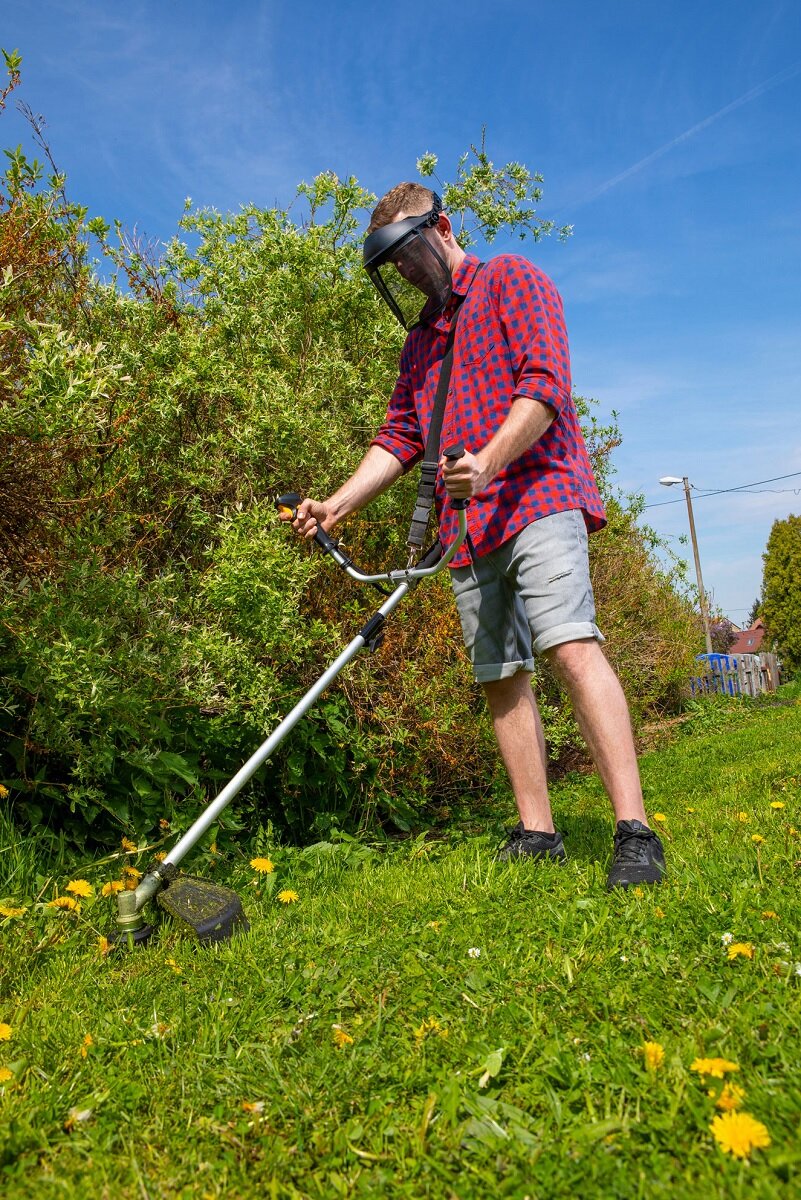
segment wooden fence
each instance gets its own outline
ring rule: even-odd
[[[691,690],[693,695],[710,694],[714,693],[735,696],[745,695],[752,696],[775,691],[779,683],[779,668],[776,656],[771,653],[730,655],[715,653],[698,655],[699,674],[691,680]]]

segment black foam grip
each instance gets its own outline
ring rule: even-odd
[[[328,534],[322,527],[318,525],[318,529],[314,536],[314,539],[325,551],[330,552],[337,549],[337,543],[332,540]]]
[[[444,457],[450,460],[454,461],[464,456],[465,452],[465,448],[463,442],[458,442],[446,448],[443,452]],[[456,499],[452,498],[450,502],[452,508],[458,511],[466,508],[469,502],[468,498]]]

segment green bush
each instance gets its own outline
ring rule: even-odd
[[[361,626],[376,601],[277,523],[272,500],[286,489],[323,496],[352,470],[383,417],[402,337],[359,266],[359,217],[372,198],[354,182],[325,174],[301,189],[291,211],[185,212],[177,236],[160,258],[65,201],[62,180],[37,191],[35,170],[18,161],[0,205],[0,242],[15,240],[20,268],[5,285],[7,319],[0,330],[0,438],[21,481],[0,530],[0,734],[0,775],[13,790],[16,815],[31,825],[107,843],[124,830],[147,835],[166,817],[179,829],[243,762]],[[296,838],[384,822],[405,829],[482,798],[496,783],[497,760],[479,689],[471,681],[447,584],[422,586],[392,619],[381,654],[355,662],[252,782],[226,826],[269,819]],[[631,513],[612,498],[610,526],[593,543],[593,569],[602,624],[638,718],[675,701],[691,647],[688,609],[658,569]],[[401,565],[415,481],[407,478],[342,531],[353,557],[374,567]],[[542,680],[543,705],[554,757],[569,755],[577,736],[552,682]],[[581,403],[596,469],[607,493],[617,430],[598,426],[586,401]],[[452,191],[452,202],[482,206],[499,178],[481,150],[471,187]],[[86,266],[91,236],[119,266],[118,283],[99,283]],[[42,258],[43,243],[60,251]],[[25,274],[26,253],[37,269]]]

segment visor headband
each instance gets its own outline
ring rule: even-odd
[[[365,239],[363,250],[363,265],[369,271],[379,266],[389,258],[399,242],[409,235],[419,230],[433,227],[437,224],[443,208],[440,196],[432,191],[432,209],[427,213],[411,216],[399,222],[391,222],[376,229]]]

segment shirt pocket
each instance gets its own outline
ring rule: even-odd
[[[485,334],[470,331],[463,339],[457,331],[456,340],[455,357],[461,367],[466,368],[479,366],[492,355],[497,355],[502,349],[497,339]]]

